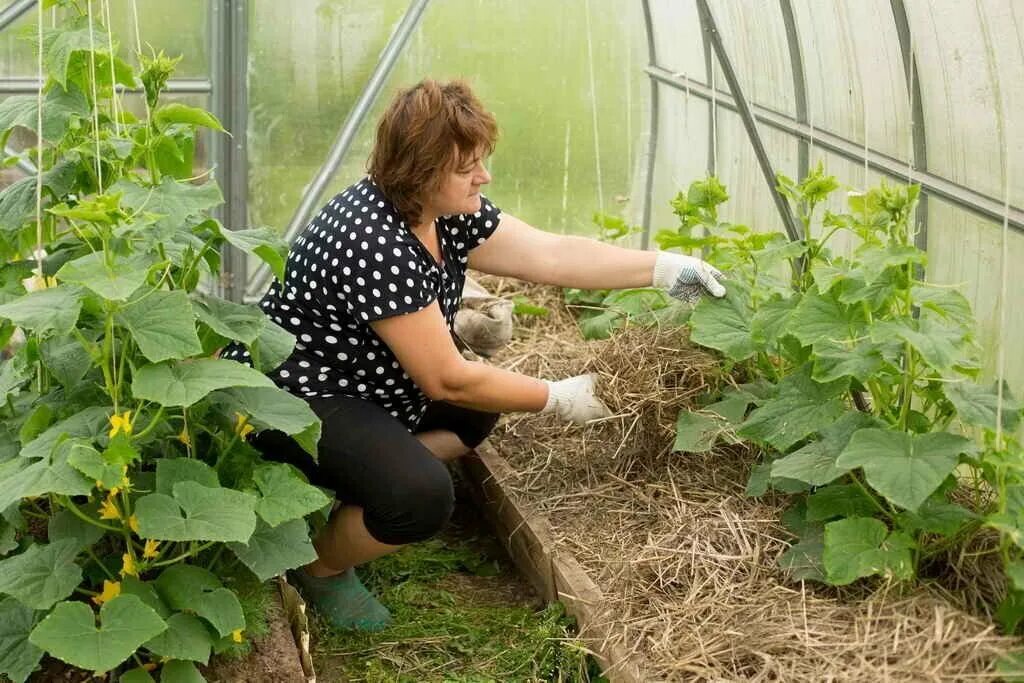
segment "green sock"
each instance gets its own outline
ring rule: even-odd
[[[303,567],[289,572],[289,578],[293,581],[305,600],[312,605],[313,609],[330,623],[333,628],[341,630],[352,630],[377,631],[386,628],[392,621],[390,612],[363,586],[352,567],[342,574],[326,577],[314,577],[307,573]]]

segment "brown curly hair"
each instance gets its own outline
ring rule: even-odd
[[[428,78],[396,94],[378,123],[374,147],[369,158],[368,171],[372,179],[392,202],[410,228],[419,222],[426,197],[438,190],[446,174],[469,160],[482,148],[487,155],[493,152],[498,132],[494,116],[484,109],[466,81],[456,80],[443,83]]]

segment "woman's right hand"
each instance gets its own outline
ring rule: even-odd
[[[587,374],[556,381],[545,381],[549,389],[549,397],[542,413],[553,412],[561,419],[581,425],[593,420],[609,417],[612,413],[595,394],[597,374]]]

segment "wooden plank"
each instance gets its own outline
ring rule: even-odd
[[[569,554],[558,551],[550,525],[544,515],[524,510],[507,495],[503,486],[514,477],[514,470],[489,443],[485,442],[475,452],[461,458],[461,466],[476,501],[498,534],[516,565],[548,602],[558,600],[564,604],[567,612],[576,618],[580,631],[579,635],[601,664],[604,674],[614,683],[639,683],[646,680],[638,663],[620,643],[609,643],[612,625],[608,619],[608,606],[600,589],[591,579],[584,568]]]

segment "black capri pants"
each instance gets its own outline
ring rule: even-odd
[[[450,517],[454,506],[453,483],[446,464],[438,459],[389,411],[370,401],[347,396],[307,400],[322,422],[317,464],[289,435],[277,430],[264,430],[253,437],[252,444],[269,460],[292,464],[304,473],[313,484],[334,490],[339,501],[363,508],[365,525],[372,536],[381,543],[400,545],[426,540],[439,532]],[[493,428],[500,415],[460,407],[436,400],[430,404],[416,429],[416,433],[441,429],[454,432],[467,447],[473,448],[480,444]]]

